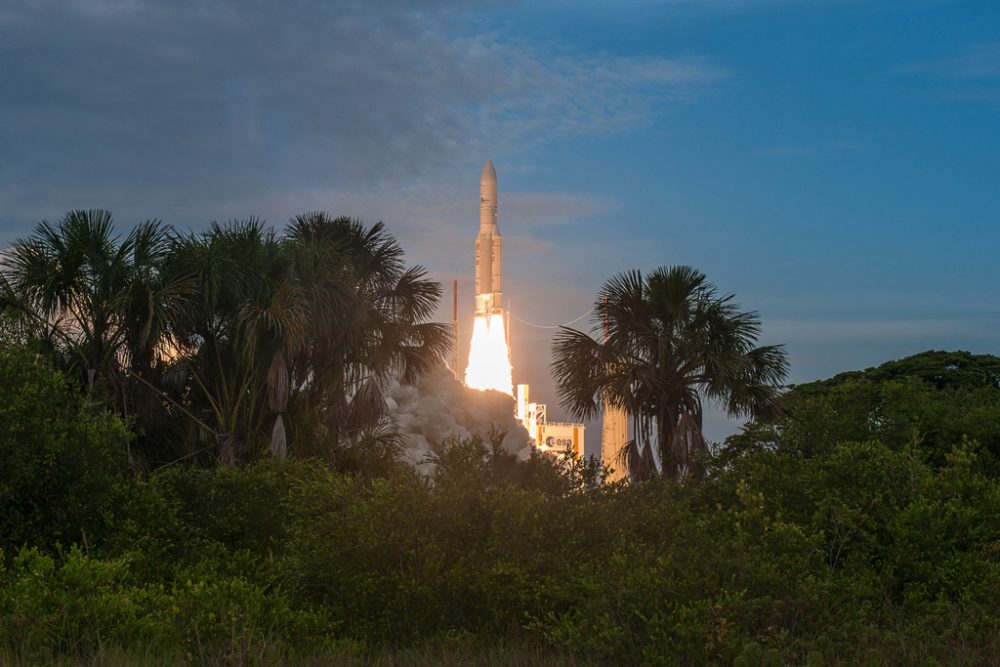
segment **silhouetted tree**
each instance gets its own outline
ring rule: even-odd
[[[635,434],[623,453],[633,479],[646,479],[657,472],[653,452],[655,447],[663,473],[674,478],[686,471],[698,477],[704,476],[703,397],[720,405],[730,415],[756,415],[772,409],[788,367],[786,356],[781,346],[755,346],[761,327],[756,313],[740,311],[730,295],[721,296],[703,274],[687,266],[662,267],[644,277],[639,271],[624,272],[606,282],[595,301],[595,331],[608,331],[601,339],[563,326],[555,337],[553,370],[559,395],[564,406],[581,419],[598,415],[604,398],[629,412]]]

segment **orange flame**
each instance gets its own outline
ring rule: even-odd
[[[504,318],[500,313],[476,314],[473,328],[473,332],[465,378],[466,386],[481,390],[494,390],[513,396],[512,371],[509,349],[506,338]]]

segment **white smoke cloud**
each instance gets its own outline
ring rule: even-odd
[[[501,432],[506,432],[503,442],[503,448],[525,460],[530,454],[529,433],[514,417],[514,402],[511,397],[495,391],[480,391],[467,388],[455,378],[452,372],[442,364],[422,377],[416,385],[405,385],[395,381],[389,386],[386,397],[389,412],[405,442],[405,457],[419,470],[426,473],[431,465],[427,460],[433,446],[455,439],[463,439],[478,435],[488,442],[491,425]]]

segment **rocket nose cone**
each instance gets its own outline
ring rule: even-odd
[[[487,160],[482,171],[481,182],[491,181],[494,182],[496,181],[496,173],[495,169],[491,160]]]
[[[482,172],[480,184],[480,199],[481,207],[497,207],[497,179],[495,170],[491,161],[487,160]],[[495,213],[494,218],[491,223],[495,222]]]

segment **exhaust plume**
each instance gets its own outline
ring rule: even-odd
[[[430,465],[426,459],[432,452],[432,445],[439,445],[450,440],[467,438],[478,435],[488,442],[491,424],[501,432],[506,432],[503,442],[504,449],[527,460],[531,451],[528,432],[515,418],[514,401],[510,396],[496,391],[481,391],[465,387],[445,365],[441,365],[426,373],[414,386],[392,382],[385,397],[389,412],[405,442],[405,456],[420,472],[428,472]]]

